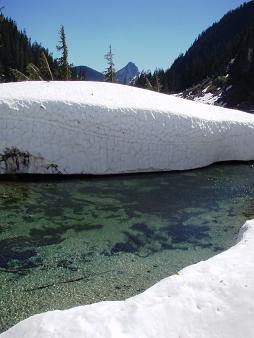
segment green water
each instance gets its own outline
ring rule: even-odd
[[[199,170],[184,172],[98,178],[67,179],[59,181],[29,182],[0,182],[0,332],[21,320],[36,313],[91,303],[103,300],[120,300],[139,293],[163,278],[175,273],[185,266],[208,258],[235,244],[240,226],[248,219],[254,218],[254,169],[251,165],[235,164],[222,164]]]

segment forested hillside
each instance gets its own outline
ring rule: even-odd
[[[253,30],[252,26],[254,22],[254,1],[250,1],[236,9],[227,13],[219,22],[214,24],[200,35],[186,53],[179,56],[168,70],[161,70],[157,71],[153,74],[149,73],[143,73],[136,82],[136,85],[140,87],[147,87],[147,77],[150,83],[154,86],[157,78],[159,78],[161,91],[166,93],[183,91],[185,89],[192,86],[209,77],[216,77],[224,74],[226,69],[232,60],[237,59],[242,55],[240,63],[242,63],[245,57],[247,45],[250,49],[251,38],[246,36],[251,36]],[[238,67],[236,62],[234,66],[234,74],[236,74]]]
[[[243,109],[248,110],[253,109],[254,105],[254,21],[252,26],[248,29],[242,33],[238,49],[234,59],[233,59],[228,73],[229,75],[225,90],[222,96],[222,98],[226,103],[228,107],[233,107],[238,106]]]
[[[1,82],[13,80],[13,78],[10,72],[10,68],[17,69],[22,72],[25,72],[26,66],[30,63],[32,63],[39,67],[39,61],[42,50],[44,52],[47,58],[49,65],[53,71],[56,67],[56,62],[46,49],[36,42],[32,43],[25,33],[18,30],[16,23],[11,19],[7,18],[2,15],[0,18],[0,67]]]

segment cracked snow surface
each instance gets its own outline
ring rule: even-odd
[[[242,112],[207,105],[132,87],[106,83],[86,82],[24,82],[0,84],[0,173],[14,172],[79,174],[102,174],[190,169],[204,166],[214,162],[228,160],[254,160],[254,148],[245,145],[252,144],[254,135],[254,116]],[[18,152],[30,154],[27,165],[22,165],[22,158],[15,159],[8,165],[2,161],[3,154],[12,153],[15,148]]]

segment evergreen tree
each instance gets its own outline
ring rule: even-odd
[[[3,21],[3,17],[2,12],[1,13],[2,8],[0,8],[0,22]],[[0,36],[0,48],[2,47],[1,40],[2,40],[1,37],[1,33]]]
[[[62,80],[69,80],[71,77],[71,73],[70,68],[68,62],[68,50],[67,46],[65,33],[63,25],[62,25],[59,32],[60,38],[59,45],[57,45],[57,50],[62,52],[62,56],[56,61],[58,61],[59,73],[59,79]]]
[[[113,61],[113,55],[111,47],[111,44],[109,47],[109,51],[104,57],[107,61],[108,66],[105,71],[104,73],[105,77],[105,81],[108,82],[116,82],[116,72],[114,66],[115,68]]]
[[[43,79],[40,74],[40,72],[39,68],[34,65],[35,64],[29,63],[26,68],[26,69],[28,76],[29,80],[36,81],[42,81]]]
[[[158,92],[161,92],[162,87],[159,75],[155,75],[155,83],[154,90]]]
[[[44,80],[48,80],[49,81],[54,79],[53,76],[52,72],[49,65],[47,58],[44,52],[42,51],[41,50],[40,61],[40,73],[41,73]]]
[[[32,63],[29,63],[26,68],[26,72],[28,75],[16,69],[11,69],[11,73],[15,80],[18,81],[41,81],[50,79],[54,79],[50,68],[45,55],[42,51],[42,62],[41,67],[40,69]],[[43,79],[43,75],[45,76]]]
[[[140,74],[135,81],[134,86],[136,86],[140,88],[147,88],[147,80],[146,82],[147,75],[145,71],[143,69]]]
[[[20,71],[16,69],[10,69],[10,71],[13,77],[16,81],[28,81],[30,80],[29,77],[28,77],[23,73]]]
[[[16,79],[10,69],[16,69],[23,73],[26,73],[26,68],[29,63],[33,63],[35,66],[40,67],[40,57],[42,50],[47,58],[49,65],[52,70],[53,74],[54,74],[57,68],[57,63],[49,53],[47,49],[43,48],[40,44],[36,43],[31,43],[31,40],[27,36],[25,31],[19,31],[15,22],[11,19],[4,17],[4,15],[0,13],[0,31],[1,39],[0,43],[1,47],[0,58],[0,81],[12,81]]]
[[[149,77],[145,77],[146,85],[147,89],[151,90],[155,90],[154,89],[149,79],[147,78]]]
[[[4,77],[3,72],[4,71],[2,63],[0,61],[0,83],[3,79],[4,81]],[[3,7],[0,7],[0,22],[3,21],[3,16],[2,11]],[[2,38],[0,33],[0,48],[3,47],[2,44]]]
[[[149,71],[150,72],[146,72],[142,71],[136,81],[134,85],[138,87],[147,89],[159,92],[167,92],[168,88],[167,79],[165,72],[161,69],[156,69],[153,74]]]
[[[147,89],[159,92],[161,92],[162,87],[160,78],[158,74],[154,73],[152,76],[151,72],[148,77],[148,74],[145,78],[146,86]]]
[[[245,110],[251,102],[251,107],[253,107],[254,101],[254,38],[254,23],[248,30],[244,31],[240,37],[240,41],[237,52],[236,56],[232,61],[230,65],[228,70],[229,76],[227,79],[227,85],[230,89],[224,92],[224,99],[227,103],[227,107],[233,107],[237,106],[241,109]]]

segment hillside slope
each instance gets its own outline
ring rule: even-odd
[[[225,107],[234,108],[250,112],[254,111],[254,22],[254,1],[250,1],[238,8],[227,13],[219,22],[215,23],[200,35],[186,53],[179,56],[168,70],[156,70],[153,74],[149,73],[142,73],[136,81],[135,85],[142,88],[147,88],[147,78],[155,89],[158,78],[160,85],[160,91],[166,93],[180,93],[180,97],[186,98],[206,103],[222,105]]]
[[[87,66],[75,66],[74,69],[77,75],[79,80],[94,81],[104,81],[104,74],[95,70],[94,69]]]
[[[53,72],[57,67],[56,60],[54,60],[48,50],[44,48],[39,44],[35,42],[31,44],[31,40],[27,37],[26,33],[19,30],[16,24],[13,20],[0,15],[0,82],[7,81],[13,81],[14,79],[10,72],[11,68],[17,69],[22,72],[26,72],[26,66],[30,63],[32,63],[39,67],[40,60],[41,50],[45,53],[50,66]]]
[[[244,31],[240,36],[240,42],[234,58],[230,60],[227,66],[219,75],[211,76],[197,84],[185,90],[177,96],[190,99],[197,101],[213,104],[220,105],[231,108],[237,108],[249,112],[254,112],[254,25],[249,28],[250,29]]]
[[[177,91],[181,91],[205,79],[206,77],[218,75],[223,71],[229,63],[231,59],[235,58],[238,52],[244,32],[252,26],[254,21],[254,1],[251,1],[226,14],[219,22],[212,25],[212,26],[202,33],[185,54],[176,59],[170,68],[166,73],[168,80],[170,90]]]

